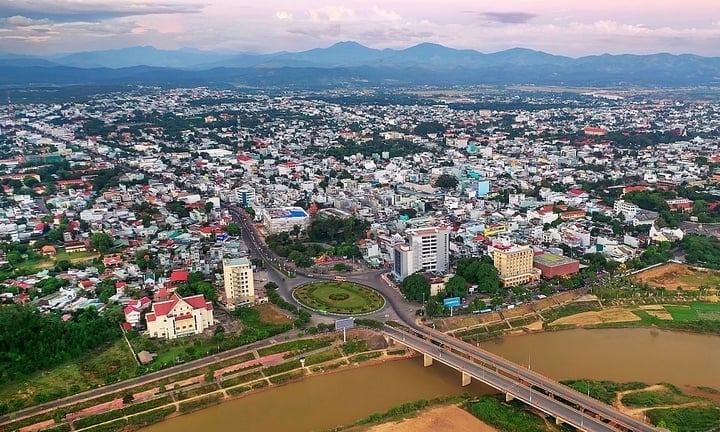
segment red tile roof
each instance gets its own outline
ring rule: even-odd
[[[173,283],[183,282],[187,282],[189,276],[189,272],[185,271],[176,270],[171,273],[170,280]]]

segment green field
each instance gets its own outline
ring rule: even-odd
[[[698,315],[695,310],[688,306],[665,305],[664,307],[671,315],[674,321],[682,322],[683,321],[693,321],[698,319]]]
[[[700,319],[707,320],[716,320],[720,321],[720,303],[692,303],[691,307],[697,314]]]
[[[322,311],[333,314],[343,314],[347,315],[368,313],[381,309],[385,302],[383,297],[373,290],[354,283],[345,282],[341,283],[329,282],[319,282],[302,286],[296,289],[293,294],[300,303],[315,310]]]

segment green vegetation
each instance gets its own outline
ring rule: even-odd
[[[329,346],[333,343],[334,339],[333,337],[322,337],[324,338],[310,339],[301,339],[273,345],[257,350],[260,357],[283,352],[290,352],[286,357],[296,356],[306,352],[322,348]]]
[[[508,404],[504,403],[492,396],[482,396],[477,400],[466,403],[466,409],[473,415],[492,426],[497,428],[504,432],[544,432],[547,430],[544,422],[542,418],[523,410],[523,406],[519,404]]]
[[[270,377],[269,380],[272,383],[277,385],[285,383],[302,377],[303,373],[302,369],[297,371],[293,371],[289,372],[283,374]]]
[[[188,401],[182,402],[179,405],[179,411],[182,413],[187,413],[195,411],[209,406],[218,404],[222,398],[222,394],[216,394]]]
[[[219,389],[219,387],[217,383],[212,382],[198,386],[194,388],[176,392],[175,397],[178,400],[183,400],[188,399],[205,394],[215,391]]]
[[[193,272],[189,275],[187,283],[177,285],[176,292],[182,296],[190,296],[200,294],[202,294],[206,300],[213,302],[217,302],[217,291],[210,282],[205,281],[205,275],[201,272]]]
[[[301,364],[300,360],[293,360],[289,361],[276,365],[267,367],[263,369],[264,375],[269,376],[286,372],[296,369],[300,368]]]
[[[305,361],[305,365],[308,366],[325,362],[339,358],[341,355],[340,351],[336,347],[328,350],[307,356]]]
[[[630,390],[639,390],[648,387],[648,384],[640,382],[619,383],[608,381],[575,380],[560,381],[563,384],[574,389],[580,393],[587,394],[591,397],[599,400],[607,404],[612,405],[618,392]]]
[[[310,322],[311,314],[307,311],[301,308],[299,308],[283,299],[277,292],[278,285],[273,282],[268,282],[265,287],[270,302],[281,308],[291,312],[297,317],[293,324],[297,327],[302,327],[306,325]]]
[[[132,404],[127,406],[123,408],[125,415],[130,415],[142,412],[171,403],[173,400],[170,395],[166,395],[161,397],[142,402]]]
[[[367,361],[376,358],[380,357],[382,354],[381,352],[368,352],[370,353],[365,353],[356,355],[350,358],[350,362],[353,363],[359,363]]]
[[[392,356],[402,356],[406,354],[406,350],[404,349],[396,349],[398,350],[393,350],[387,351],[387,355]]]
[[[678,322],[691,321],[697,320],[698,316],[694,309],[688,306],[672,305],[667,305],[663,307],[669,312],[672,317],[674,321]]]
[[[679,244],[686,253],[686,262],[693,264],[698,264],[704,267],[712,268],[716,269],[720,268],[720,240],[714,237],[695,234],[687,234]]]
[[[459,260],[457,264],[457,274],[473,285],[477,285],[479,292],[491,294],[495,294],[499,291],[500,287],[498,272],[494,266],[491,258],[487,256],[477,258],[464,258]]]
[[[107,384],[135,376],[138,372],[135,360],[124,342],[118,338],[114,343],[82,353],[73,359],[49,368],[26,374],[15,374],[13,380],[8,376],[0,387],[0,414],[83,391],[101,384]],[[3,369],[12,371],[17,368],[24,368],[28,365],[3,364]],[[33,335],[34,343],[40,343],[45,340],[45,335]],[[29,357],[35,358],[34,353],[23,352],[18,359]],[[12,334],[0,335],[0,340],[14,339]],[[11,311],[15,306],[0,309],[0,317],[6,311]],[[0,352],[0,358],[10,356],[12,352]],[[107,330],[112,334],[117,327],[113,326]],[[73,347],[62,347],[72,353]],[[69,335],[65,333],[62,340],[68,340]],[[63,324],[59,328],[66,328]],[[34,325],[30,320],[29,325]],[[44,362],[45,358],[38,361]]]
[[[124,416],[123,410],[121,409],[116,410],[108,411],[97,414],[91,415],[74,420],[72,423],[75,429],[79,429],[84,428],[101,423],[116,419]]]
[[[380,329],[384,327],[384,323],[383,322],[372,319],[362,318],[355,318],[354,322],[356,326],[373,328],[376,329]]]
[[[220,384],[222,388],[226,388],[252,381],[262,378],[263,376],[262,372],[256,371],[258,372],[253,372],[241,375],[236,377],[230,378],[223,380]]]
[[[127,424],[127,419],[118,419],[107,423],[90,427],[84,430],[86,432],[116,432],[122,430]]]
[[[167,417],[172,414],[176,412],[176,408],[174,406],[170,406],[149,411],[134,415],[128,418],[128,424],[134,426],[142,427],[161,422]]]
[[[709,320],[720,321],[720,303],[692,303],[691,307],[697,314],[699,319],[704,320]]]
[[[347,314],[368,313],[378,310],[384,306],[385,302],[382,296],[373,290],[353,283],[345,282],[340,283],[332,282],[318,282],[305,285],[296,289],[293,294],[297,300],[306,306],[316,310],[324,311],[334,314]]]
[[[67,423],[62,423],[57,425],[42,429],[43,432],[70,432],[71,430],[71,426]]]
[[[43,315],[35,306],[10,305],[0,309],[0,326],[3,330],[0,334],[0,384],[18,379],[39,370],[50,368],[71,360],[76,360],[89,351],[119,338],[120,334],[119,323],[122,318],[122,311],[114,308],[100,315],[95,308],[88,308],[73,313],[71,320],[63,321],[59,314]]]
[[[348,355],[367,351],[369,350],[367,341],[362,339],[351,339],[344,343],[341,347],[344,353]]]
[[[644,390],[626,394],[622,399],[622,403],[628,407],[649,407],[673,405],[677,405],[702,400],[699,398],[685,395],[678,389],[675,386],[665,385],[665,388],[661,390]]]
[[[417,302],[421,302],[430,299],[430,284],[421,273],[414,273],[405,278],[400,285],[400,289],[407,299]]]
[[[647,411],[647,417],[653,424],[664,427],[674,432],[686,432],[709,431],[717,429],[720,425],[720,411],[717,407],[703,406],[693,407],[666,409],[656,409]]]

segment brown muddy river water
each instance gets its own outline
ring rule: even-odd
[[[364,367],[351,368],[325,375],[316,375],[295,383],[270,389],[187,415],[177,417],[147,428],[143,432],[201,432],[274,431],[293,432],[324,431],[340,425],[352,423],[375,412],[382,412],[405,402],[447,395],[488,393],[490,389],[477,383],[461,388],[459,373],[437,363],[430,368],[423,368],[421,357]],[[480,344],[484,348],[526,366],[556,379],[579,379],[584,378],[621,381],[669,382],[676,385],[708,386],[720,389],[720,337],[642,329],[573,330],[510,337]]]

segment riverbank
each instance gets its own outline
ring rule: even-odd
[[[499,432],[499,430],[488,425],[457,405],[449,405],[430,408],[426,410],[419,412],[416,417],[399,420],[372,426],[361,426],[354,428],[348,429],[347,432],[430,432],[443,431],[466,432]]]

